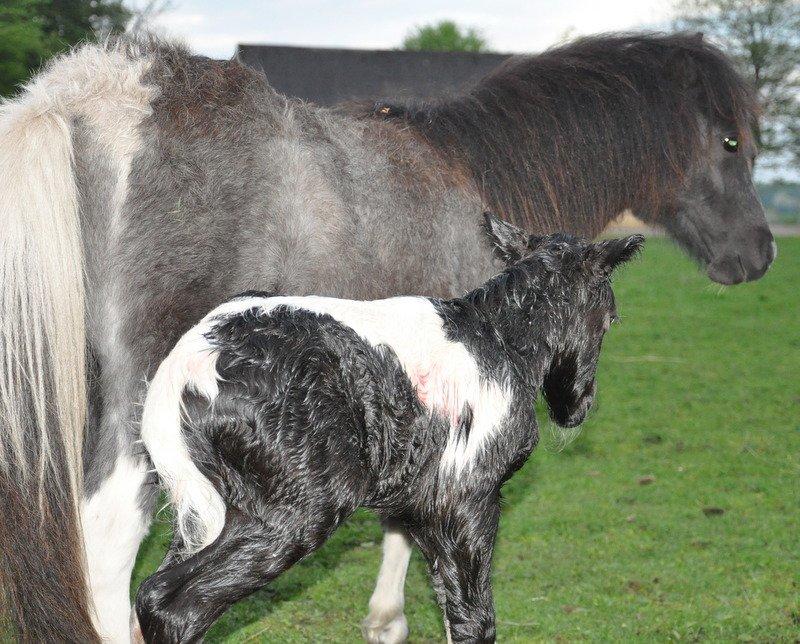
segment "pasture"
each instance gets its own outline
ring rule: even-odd
[[[778,239],[779,257],[768,274],[758,282],[725,289],[713,284],[665,239],[650,239],[642,259],[623,269],[614,284],[622,323],[608,334],[600,364],[598,402],[578,437],[565,446],[541,413],[542,442],[525,467],[504,488],[505,503],[498,542],[494,578],[498,641],[512,642],[566,640],[695,640],[794,641],[800,629],[800,284],[800,238]],[[321,550],[263,590],[232,608],[209,633],[208,642],[356,642],[379,564],[381,532],[375,518],[360,511]],[[443,641],[441,621],[421,556],[414,554],[409,573],[406,610],[413,642]],[[160,563],[170,535],[164,515],[140,551],[133,588]]]

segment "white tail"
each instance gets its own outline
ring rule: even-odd
[[[116,188],[107,205],[109,246],[119,242],[130,164],[141,148],[141,126],[159,89],[143,81],[154,60],[148,43],[123,40],[107,45],[88,44],[55,59],[25,87],[19,98],[0,106],[0,517],[0,588],[9,595],[14,621],[25,641],[99,641],[93,620],[106,632],[104,616],[95,613],[87,589],[87,572],[78,505],[82,490],[82,435],[86,413],[86,347],[83,258],[77,187],[73,169],[72,124],[76,118],[108,160],[109,169],[116,177]]]
[[[10,461],[18,462],[24,477],[37,476],[41,486],[54,467],[53,442],[57,440],[71,463],[69,480],[58,483],[69,486],[74,498],[80,482],[79,466],[86,409],[83,259],[80,226],[77,210],[77,190],[72,170],[72,149],[69,125],[62,115],[36,110],[42,106],[14,103],[4,106],[0,122],[0,189],[3,227],[0,242],[1,330],[4,350],[0,355],[0,412],[5,420],[8,444],[0,444],[0,464],[6,472]],[[29,422],[35,425],[38,439],[38,463],[27,463],[31,436],[24,433]]]
[[[32,87],[20,100],[0,106],[0,470],[3,523],[7,524],[0,540],[4,563],[4,580],[15,606],[15,619],[24,639],[52,638],[66,632],[96,639],[90,623],[78,515],[78,492],[81,488],[81,453],[86,401],[83,257],[76,182],[73,175],[71,134],[68,118]],[[69,590],[59,589],[68,605],[47,605],[49,586],[69,584]],[[63,630],[51,622],[64,621]],[[38,579],[38,573],[53,580]]]
[[[180,535],[187,555],[201,549],[214,541],[224,526],[226,509],[224,501],[211,482],[199,470],[192,459],[183,436],[182,396],[185,389],[191,389],[204,396],[212,404],[218,393],[216,362],[217,354],[204,336],[209,323],[205,320],[184,335],[159,367],[149,387],[142,415],[142,438],[162,483],[166,487],[175,511],[176,529]]]

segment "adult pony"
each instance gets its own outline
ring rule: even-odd
[[[129,636],[129,581],[137,549],[149,526],[157,488],[147,484],[147,458],[137,450],[139,406],[145,382],[178,338],[209,309],[233,293],[256,288],[275,292],[371,299],[406,293],[452,296],[479,284],[498,269],[476,223],[484,209],[499,212],[531,232],[565,231],[591,237],[626,208],[666,229],[722,284],[759,278],[774,258],[774,244],[752,184],[754,99],[725,56],[698,37],[624,35],[590,38],[531,57],[516,57],[461,95],[430,105],[382,105],[335,112],[279,96],[260,74],[237,63],[194,57],[182,49],[147,40],[85,46],[50,63],[0,115],[0,298],[0,488],[2,583],[22,637],[30,640],[125,641]],[[409,549],[402,532],[391,530],[366,632],[371,640],[403,639],[402,586]]]

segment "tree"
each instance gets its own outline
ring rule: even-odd
[[[131,15],[121,0],[4,0],[0,12],[0,95],[8,96],[50,57],[82,41],[93,40],[124,30]]]
[[[487,51],[487,44],[479,30],[470,27],[463,31],[455,22],[445,20],[433,25],[420,26],[413,29],[406,37],[403,42],[403,49],[417,51],[456,51],[479,52]]]
[[[144,0],[141,2],[135,2],[132,0],[128,0],[127,5],[131,11],[132,17],[128,24],[127,28],[128,32],[133,34],[144,33],[151,29],[157,18],[173,8],[173,4],[172,0]]]
[[[47,50],[41,24],[34,19],[36,0],[6,0],[0,11],[0,95],[8,95],[13,93],[15,87],[27,78],[31,69],[39,65],[45,56]]]
[[[677,4],[679,15],[675,27],[684,30],[701,31],[728,52],[738,64],[742,72],[752,79],[763,109],[761,121],[755,130],[756,141],[765,158],[765,165],[776,167],[791,160],[800,168],[800,59],[800,0],[680,0]]]

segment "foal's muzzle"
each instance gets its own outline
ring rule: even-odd
[[[568,428],[572,428],[581,424],[584,420],[593,403],[596,390],[596,384],[594,380],[581,396],[577,399],[573,405],[566,405],[555,407],[550,407],[550,415],[552,420],[561,427]]]

